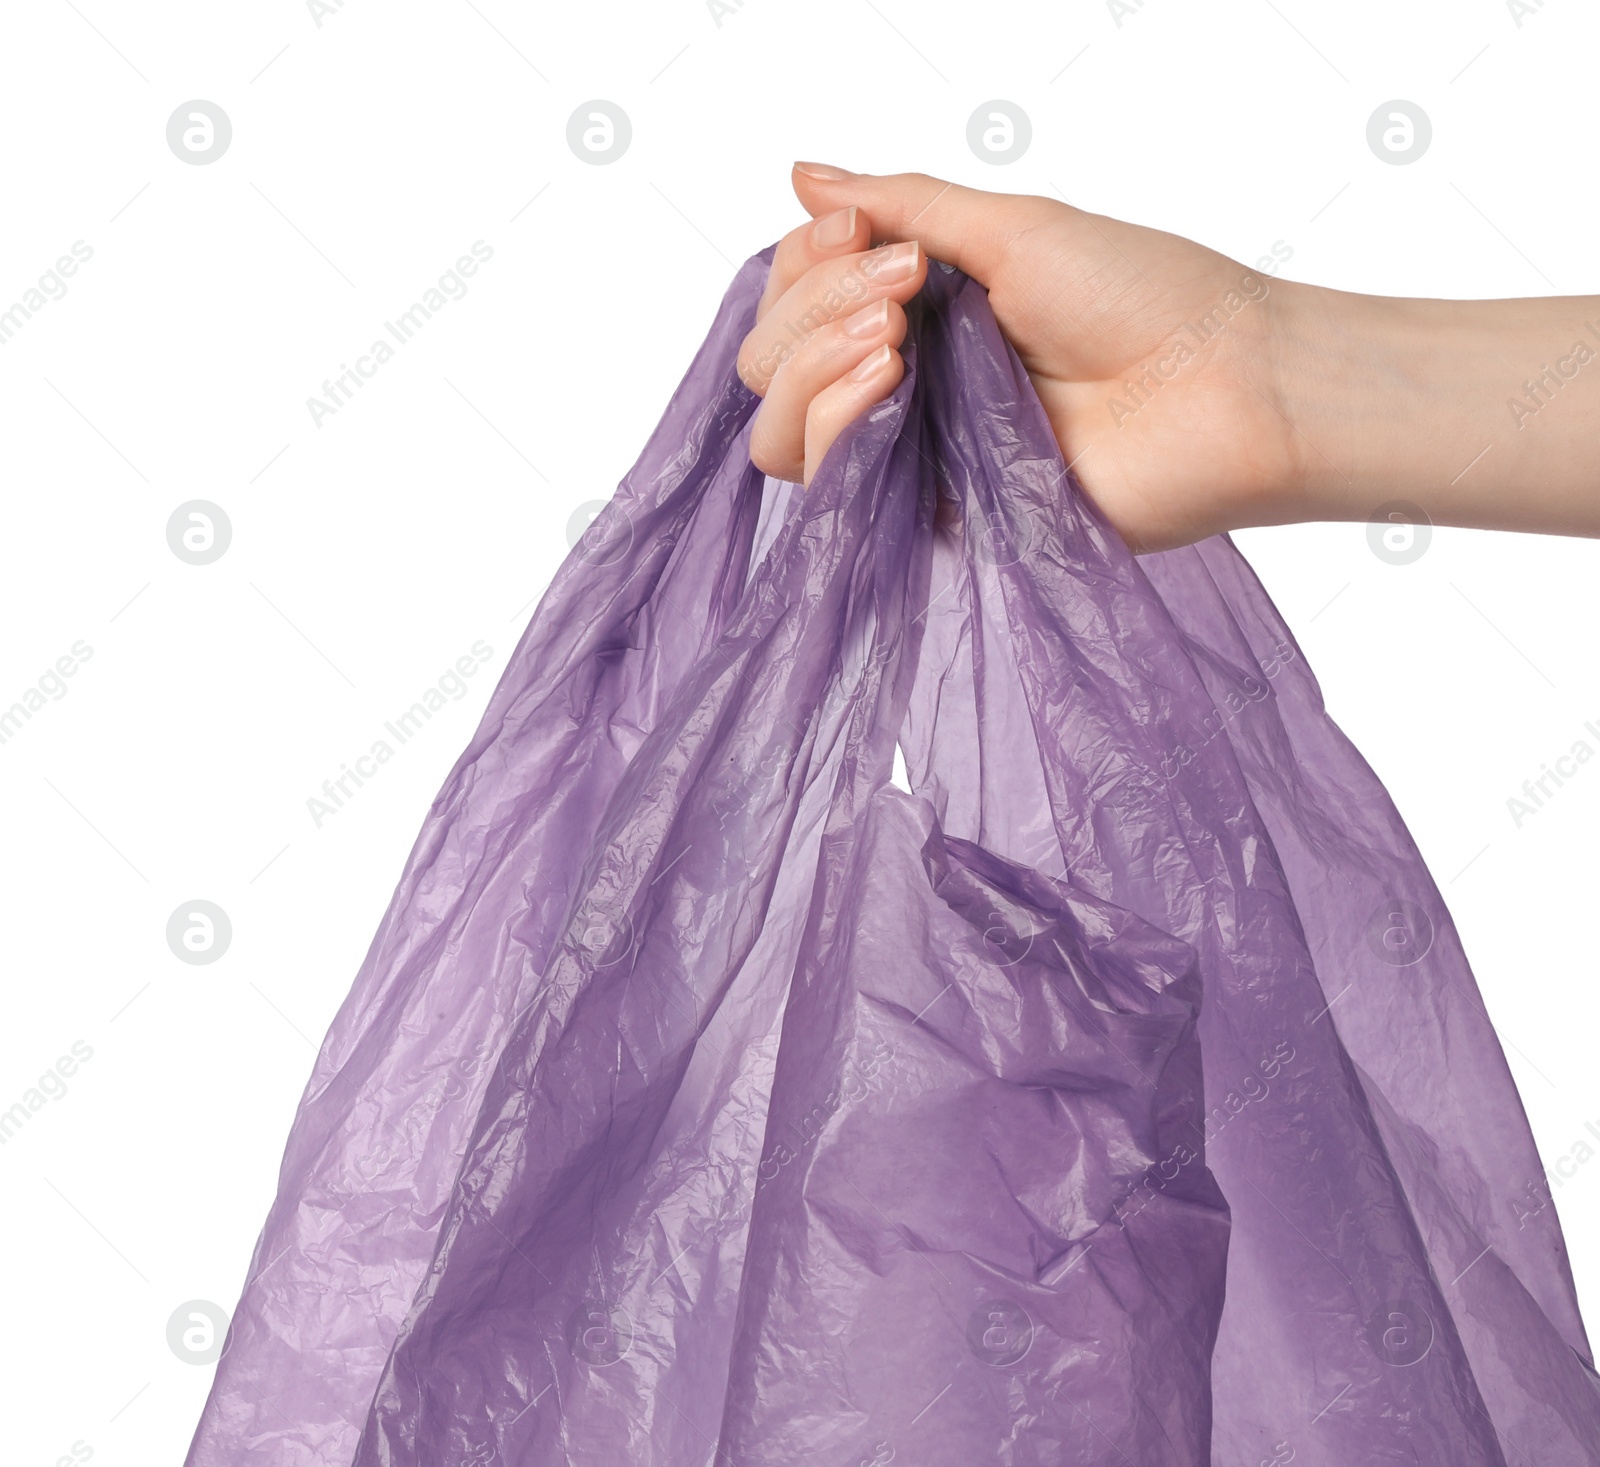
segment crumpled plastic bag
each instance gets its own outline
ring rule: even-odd
[[[733,368],[772,260],[771,247],[746,261],[640,461],[557,574],[428,816],[360,973],[320,1051],[187,1463],[339,1467],[706,1467],[1255,1464],[1591,1464],[1600,1461],[1600,1394],[1554,1209],[1512,1078],[1441,897],[1381,784],[1331,720],[1296,642],[1228,537],[1135,560],[1081,492],[979,284],[937,263],[911,309],[904,382],[841,437],[807,491],[765,480],[746,456],[755,400]],[[937,496],[953,496],[962,522],[935,526]]]

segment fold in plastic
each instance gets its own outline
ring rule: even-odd
[[[767,480],[747,460],[755,399],[734,372],[773,255],[746,261],[644,454],[555,577],[425,822],[366,960],[321,1049],[187,1463],[339,1467],[773,1467],[1427,1464],[1562,1467],[1600,1462],[1600,1395],[1555,1212],[1517,1092],[1442,899],[1381,784],[1331,720],[1292,635],[1228,538],[1135,560],[1082,494],[981,286],[938,264],[911,309],[902,385],[844,433],[806,492]],[[960,504],[960,526],[935,527],[938,494]]]

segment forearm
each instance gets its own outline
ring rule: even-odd
[[[1276,345],[1279,404],[1292,427],[1300,471],[1260,521],[1364,520],[1388,500],[1409,500],[1440,524],[1600,537],[1600,296],[1468,301],[1379,297],[1277,281]]]

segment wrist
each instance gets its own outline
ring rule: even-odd
[[[1425,364],[1417,361],[1396,301],[1297,282],[1278,282],[1272,319],[1274,383],[1287,437],[1286,458],[1293,468],[1267,506],[1277,523],[1362,520],[1386,500],[1416,496],[1420,483],[1433,479],[1434,466],[1420,461],[1424,446],[1406,435],[1429,416],[1422,399],[1430,377]]]
[[[1600,434],[1600,298],[1562,297],[1471,301],[1365,295],[1295,282],[1278,282],[1272,315],[1274,382],[1289,439],[1290,474],[1264,507],[1261,523],[1367,519],[1389,500],[1410,500],[1435,523],[1574,534],[1588,533],[1594,485],[1592,445]]]

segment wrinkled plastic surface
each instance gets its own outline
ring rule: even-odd
[[[755,400],[733,370],[772,257],[747,261],[643,456],[554,579],[427,819],[365,962],[319,1053],[188,1464],[703,1467],[1254,1464],[1587,1464],[1600,1462],[1600,1398],[1557,1219],[1517,1093],[1446,909],[1383,787],[1326,714],[1304,656],[1228,538],[1135,561],[1079,491],[979,285],[938,264],[912,310],[904,382],[836,444],[808,492],[765,481],[746,458]],[[956,497],[965,528],[934,527],[937,493]]]

